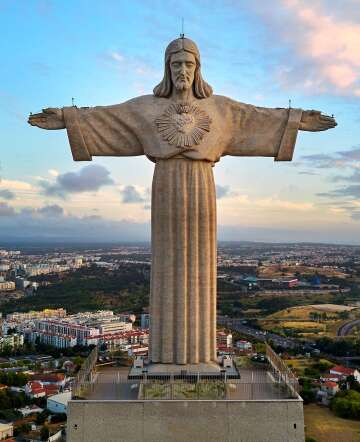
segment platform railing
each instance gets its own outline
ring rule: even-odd
[[[126,376],[115,375],[110,378],[96,377],[91,381],[82,382],[81,395],[74,397],[74,399],[97,400],[208,400],[267,400],[298,399],[297,393],[279,378],[275,379],[270,372],[259,380],[255,377],[251,382],[240,379],[229,379],[225,380],[213,379],[202,379],[198,380],[189,378],[177,379],[166,379],[162,378],[154,379],[130,379]]]

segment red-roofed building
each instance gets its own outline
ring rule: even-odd
[[[252,346],[251,342],[244,340],[238,340],[236,343],[236,348],[242,353],[251,353],[252,351]]]
[[[320,380],[323,382],[335,382],[337,383],[343,380],[343,377],[339,375],[335,374],[326,374],[328,375],[321,376]]]
[[[324,382],[321,387],[321,390],[327,392],[328,394],[329,395],[334,396],[339,390],[339,386],[336,382],[330,381],[326,381],[328,382]]]
[[[357,382],[360,382],[360,373],[357,369],[345,367],[340,365],[339,365],[332,367],[329,371],[331,375],[337,375],[341,377],[342,379],[346,379],[349,376],[354,376]]]
[[[35,398],[44,397],[51,395],[57,394],[60,390],[60,386],[56,383],[45,383],[41,381],[37,381],[33,380],[28,382],[25,386],[25,394],[31,398]]]
[[[225,344],[222,344],[218,343],[217,345],[217,349],[218,355],[233,355],[234,353],[233,347],[230,347]]]
[[[44,387],[46,396],[54,395],[59,393],[60,389],[59,388],[56,384],[45,384]]]
[[[43,385],[54,384],[61,388],[65,386],[66,380],[65,374],[61,373],[52,373],[48,374],[36,374],[31,377],[32,380],[41,382]]]
[[[227,347],[232,347],[232,335],[231,333],[227,333],[223,331],[217,331],[216,338],[218,349],[219,347],[219,345],[224,345]]]
[[[46,396],[46,393],[44,387],[42,383],[37,381],[29,381],[25,386],[25,394],[31,398],[35,398],[44,397]]]

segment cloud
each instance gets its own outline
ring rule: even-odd
[[[301,175],[315,176],[319,175],[318,173],[311,171],[299,171],[298,173]]]
[[[284,87],[297,85],[311,93],[328,93],[352,96],[360,96],[360,30],[359,17],[354,14],[359,6],[350,0],[339,2],[342,6],[347,4],[349,8],[339,7],[333,7],[335,2],[328,0],[278,0],[275,5],[270,1],[267,6],[264,1],[256,0],[255,5],[255,11],[261,16],[268,27],[272,37],[270,43],[279,46],[279,38],[288,49],[283,56],[283,64],[277,71],[277,78]]]
[[[118,221],[105,219],[99,216],[74,216],[65,212],[62,207],[55,205],[49,205],[38,208],[26,207],[17,212],[6,203],[0,203],[0,241],[65,241],[74,243],[79,242],[103,242],[126,241],[147,241],[150,237],[150,223],[138,223],[128,220],[122,220]]]
[[[125,186],[121,191],[122,199],[123,204],[124,203],[132,204],[137,203],[144,203],[146,200],[142,194],[136,187],[132,185],[127,185],[129,186]]]
[[[29,183],[21,181],[15,180],[9,180],[0,178],[0,188],[5,188],[9,190],[30,190],[33,188],[32,187]]]
[[[341,197],[351,197],[356,199],[360,199],[360,183],[359,185],[355,184],[356,185],[351,185],[336,189],[328,192],[318,193],[317,195],[324,197],[336,198]]]
[[[64,209],[60,206],[55,204],[53,205],[48,205],[41,208],[37,210],[37,214],[38,213],[47,217],[58,217],[63,215],[64,213]]]
[[[54,177],[55,177],[59,176],[59,172],[55,169],[49,169],[48,172],[48,174]]]
[[[141,242],[150,241],[150,222],[139,223],[124,219],[118,221],[105,219],[99,216],[74,216],[62,210],[60,206],[53,205],[36,208],[28,207],[17,212],[5,203],[1,203],[0,208],[0,242],[34,242],[38,244],[42,242],[53,243],[57,242],[74,244],[79,243],[96,243]],[[299,229],[284,228],[283,226],[268,227],[264,226],[256,227],[236,224],[238,225],[219,225],[219,240],[256,241],[290,242],[302,241],[350,243],[360,243],[360,236],[357,224],[349,225],[344,229],[339,230],[337,226],[324,225],[319,228],[306,227]],[[353,219],[360,218],[360,211],[353,207]]]
[[[253,204],[261,208],[278,209],[282,209],[302,211],[306,211],[314,209],[313,203],[299,202],[288,201],[286,200],[282,200],[276,197],[270,197],[263,199],[255,200]]]
[[[149,62],[142,58],[138,57],[128,56],[116,50],[110,50],[100,55],[100,60],[110,66],[121,72],[128,72],[134,75],[134,74],[140,77],[143,77],[157,79],[161,77],[161,73],[154,68]]]
[[[15,211],[12,207],[7,204],[9,203],[1,202],[0,203],[0,217],[10,217],[15,215]]]
[[[354,168],[360,168],[360,146],[355,146],[350,149],[339,151],[332,154],[321,154],[305,155],[300,158],[300,165],[304,165],[304,164],[308,167],[323,169],[336,168],[341,169],[345,167]]]
[[[149,205],[150,199],[150,190],[147,188],[143,188],[139,186],[128,185],[126,186],[121,186],[120,191],[122,202],[128,204],[132,204],[145,203],[144,207],[147,211]]]
[[[355,170],[353,174],[348,176],[343,176],[339,175],[332,178],[332,181],[337,181],[335,182],[342,181],[346,181],[351,182],[360,183],[360,169],[356,170]]]
[[[98,165],[91,165],[83,167],[79,172],[69,172],[56,176],[56,180],[54,184],[44,180],[39,182],[46,196],[55,196],[64,198],[69,194],[85,192],[97,192],[102,186],[114,184],[114,180],[110,177],[110,173],[104,166]]]
[[[1,190],[0,188],[0,198],[7,199],[5,200],[10,200],[15,199],[15,194],[11,191],[7,189]]]
[[[231,196],[232,194],[229,186],[226,186],[216,185],[216,195],[217,199],[220,199]]]

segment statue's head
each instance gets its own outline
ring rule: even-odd
[[[185,38],[179,38],[174,40],[167,46],[165,54],[165,61],[164,78],[154,89],[154,95],[158,97],[163,97],[167,98],[171,95],[173,88],[181,90],[193,88],[193,92],[196,98],[206,98],[212,95],[212,87],[202,79],[201,72],[200,53],[196,45],[192,40]]]

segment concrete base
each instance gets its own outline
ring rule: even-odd
[[[171,401],[70,401],[68,407],[68,414],[67,437],[68,442],[188,442],[304,442],[304,430],[303,407],[301,399],[292,400],[234,401],[229,400],[219,401],[206,400],[192,401],[179,400]]]
[[[220,366],[217,362],[211,362],[210,363],[188,364],[184,365],[168,364],[157,364],[151,363],[146,365],[142,368],[132,367],[128,376],[129,379],[144,379],[146,375],[147,379],[155,378],[179,378],[179,379],[199,377],[200,378],[223,378],[225,374],[229,378],[240,378],[240,375],[234,366],[225,368]]]

